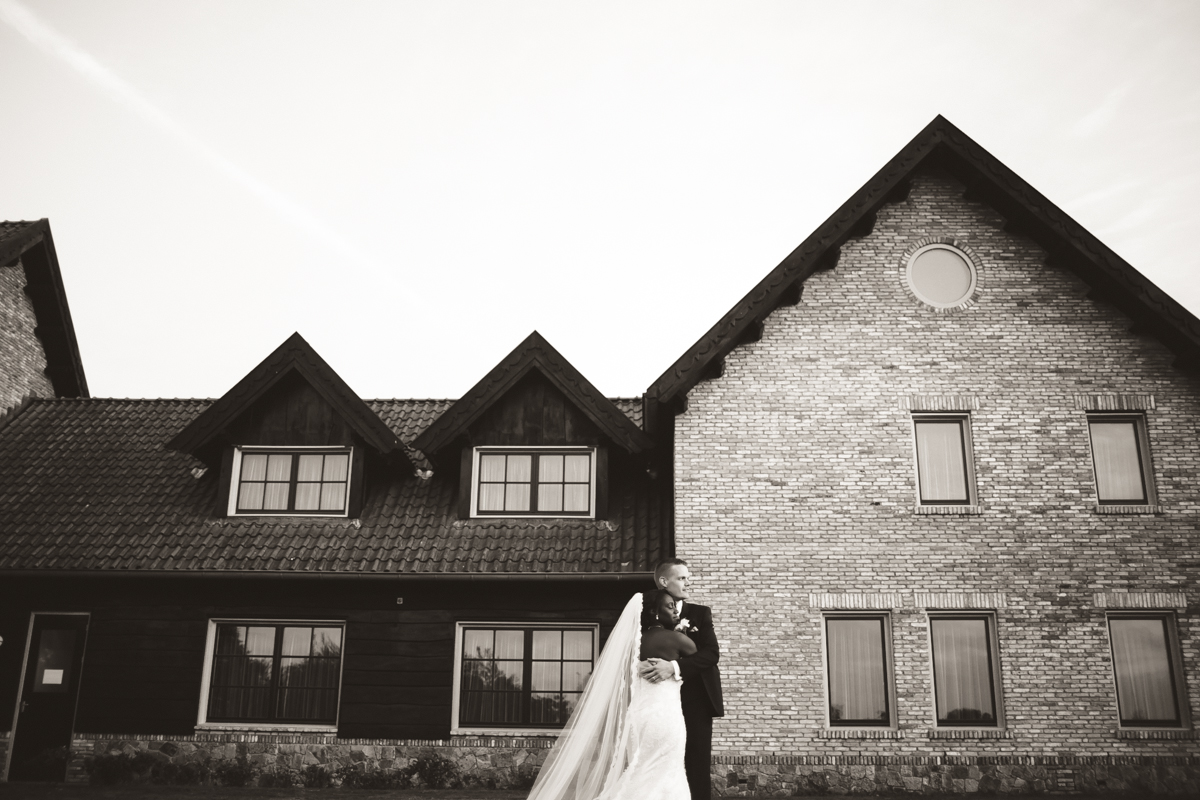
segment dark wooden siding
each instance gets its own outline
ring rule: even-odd
[[[607,443],[607,439],[581,411],[537,371],[532,371],[523,378],[469,428],[471,445],[534,446],[584,445],[595,446]]]
[[[369,580],[202,579],[182,577],[174,580],[142,579],[7,580],[0,592],[0,630],[6,641],[0,649],[0,712],[11,717],[30,610],[88,611],[92,616],[83,670],[76,731],[91,733],[186,735],[193,732],[199,703],[207,625],[210,618],[345,620],[346,626],[338,736],[346,738],[446,738],[451,726],[455,622],[461,621],[562,621],[599,623],[604,641],[629,595],[646,587],[622,583],[397,583]]]
[[[240,444],[292,446],[351,445],[356,443],[350,428],[338,413],[299,374],[292,372],[269,390],[230,427],[231,443]]]

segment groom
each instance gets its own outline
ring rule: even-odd
[[[692,800],[711,800],[711,750],[713,717],[723,716],[722,694],[718,667],[719,651],[710,609],[705,606],[688,603],[690,577],[687,563],[681,559],[671,558],[659,564],[654,573],[655,587],[664,590],[675,598],[677,616],[687,623],[682,629],[697,646],[696,654],[681,657],[678,661],[649,660],[639,663],[639,674],[651,681],[682,680],[681,701],[687,735],[685,754],[685,768]]]

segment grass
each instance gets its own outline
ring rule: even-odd
[[[312,800],[433,800],[523,800],[528,792],[500,790],[494,791],[476,789],[464,790],[371,790],[332,788],[325,789],[198,786],[131,785],[107,787],[54,783],[0,783],[0,800],[162,800],[257,800],[261,798],[308,798]]]
[[[473,789],[453,790],[365,790],[336,788],[322,789],[291,788],[279,789],[245,787],[129,785],[114,787],[94,787],[53,783],[0,783],[0,800],[257,800],[261,798],[307,798],[311,800],[452,800],[525,800],[526,791]],[[928,795],[914,794],[865,795],[870,800],[982,800],[995,795],[967,794],[963,795],[945,794]],[[1107,793],[1056,795],[1074,800],[1129,800],[1140,795]],[[809,796],[807,800],[845,800],[856,796],[840,795]],[[1007,798],[1034,797],[1036,795],[1003,795]]]

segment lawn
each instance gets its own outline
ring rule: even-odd
[[[132,785],[113,787],[91,787],[84,785],[69,785],[58,783],[0,783],[0,800],[159,800],[257,800],[261,798],[308,798],[312,800],[441,800],[524,800],[527,791],[452,790],[343,789],[335,788],[322,789],[197,786]]]
[[[313,800],[433,800],[525,800],[526,791],[470,789],[466,790],[448,790],[344,789],[340,788],[314,789],[299,788],[281,789],[250,787],[244,788],[205,786],[188,786],[134,785],[115,787],[93,787],[56,783],[0,783],[0,800],[257,800],[261,798],[309,798]],[[995,795],[920,795],[907,794],[903,795],[870,795],[869,800],[981,800]],[[1142,795],[1107,793],[1056,795],[1074,800],[1131,800]],[[810,796],[807,800],[847,800],[847,795]],[[1005,798],[1033,797],[1031,795],[1004,795]]]

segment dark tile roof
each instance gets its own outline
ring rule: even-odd
[[[214,469],[193,477],[203,464],[191,456],[168,449],[163,445],[212,404],[211,400],[38,399],[0,422],[0,570],[186,571],[375,574],[432,573],[577,573],[649,571],[670,549],[668,498],[657,497],[648,484],[633,484],[611,497],[608,521],[534,520],[458,520],[455,512],[457,475],[438,475],[422,480],[406,472],[369,489],[360,520],[297,518],[220,518],[214,515],[219,477]],[[448,400],[374,400],[366,402],[403,442],[409,442],[453,403]],[[641,417],[639,400],[616,400],[617,405],[636,421]]]

